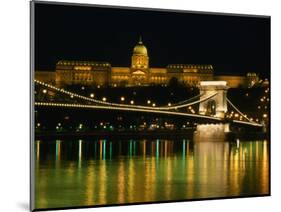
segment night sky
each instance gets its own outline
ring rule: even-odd
[[[182,64],[213,64],[216,74],[228,74],[243,75],[249,72],[257,72],[263,77],[268,77],[270,72],[270,19],[263,17],[246,17],[217,15],[181,13],[172,12],[123,9],[101,8],[37,3],[35,9],[35,64],[36,70],[55,70],[55,65],[58,60],[84,60],[109,62],[113,66],[130,66],[131,57],[133,48],[141,35],[144,43],[147,47],[150,60],[150,67],[165,67],[169,64],[177,63]]]

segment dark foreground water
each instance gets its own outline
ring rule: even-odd
[[[68,207],[96,205],[177,200],[236,196],[263,195],[269,194],[269,149],[267,141],[252,141],[233,143],[212,140],[206,141],[191,141],[186,139],[178,140],[146,140],[142,139],[122,141],[121,140],[55,140],[51,141],[43,140],[35,141],[35,182],[36,208]]]

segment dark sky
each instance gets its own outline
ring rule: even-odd
[[[54,70],[56,62],[61,59],[70,60],[80,60],[105,61],[110,63],[114,66],[130,66],[132,50],[141,35],[149,53],[151,67],[165,67],[169,64],[177,63],[188,64],[212,64],[215,69],[215,74],[233,74],[242,75],[248,72],[256,72],[265,77],[269,77],[270,67],[270,19],[262,17],[244,17],[234,16],[181,13],[156,11],[103,8],[37,3],[35,9],[35,62],[36,70]]]

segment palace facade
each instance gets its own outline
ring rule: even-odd
[[[35,79],[54,84],[60,87],[67,85],[81,85],[104,86],[143,86],[160,84],[161,85],[167,85],[172,78],[176,78],[179,82],[192,86],[196,86],[200,81],[217,80],[227,80],[230,87],[235,87],[242,86],[251,82],[252,83],[256,82],[258,79],[257,75],[252,74],[250,79],[246,76],[223,76],[219,77],[214,75],[213,65],[189,64],[170,64],[163,68],[149,67],[149,55],[146,47],[140,38],[139,41],[133,49],[131,60],[131,67],[112,67],[109,62],[77,61],[62,60],[57,62],[55,72],[47,71],[35,71]]]

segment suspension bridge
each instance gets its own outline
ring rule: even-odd
[[[88,109],[99,110],[114,110],[119,111],[140,112],[158,114],[163,114],[193,118],[204,120],[206,124],[207,122],[227,123],[235,123],[241,125],[257,127],[262,127],[264,126],[251,120],[236,107],[227,97],[227,85],[225,81],[201,81],[199,86],[200,94],[189,99],[172,104],[160,106],[149,106],[130,104],[123,104],[98,100],[94,98],[90,98],[44,82],[36,80],[34,80],[35,84],[43,87],[48,90],[66,95],[67,99],[65,102],[50,100],[41,101],[35,100],[35,107],[54,107]],[[232,107],[244,119],[240,120],[232,119],[225,117],[229,107]],[[194,113],[189,112],[186,110],[181,110],[195,105],[199,105],[199,110]]]

